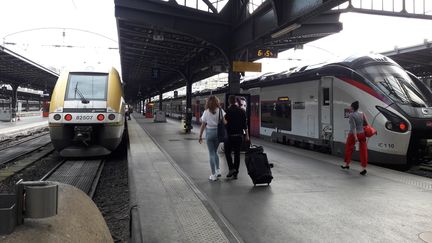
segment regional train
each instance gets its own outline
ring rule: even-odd
[[[49,129],[52,142],[56,150],[64,157],[86,157],[107,155],[114,151],[120,143],[123,136],[125,124],[125,103],[121,80],[119,75],[116,69],[112,68],[109,72],[105,73],[99,72],[65,72],[60,75],[57,82],[52,95],[49,114]]]
[[[334,155],[343,156],[345,143],[349,128],[348,116],[350,104],[358,99],[360,106],[360,111],[364,112],[369,122],[378,132],[376,136],[368,138],[369,161],[376,164],[408,166],[422,160],[430,160],[432,153],[432,94],[431,89],[411,73],[406,71],[391,59],[381,55],[369,55],[348,58],[340,62],[328,64],[313,68],[306,66],[291,72],[271,75],[247,81],[241,83],[241,92],[250,95],[250,132],[252,136],[267,138],[279,143],[288,144],[305,144],[311,147],[325,148]],[[185,98],[163,100],[163,108],[170,117],[180,117],[185,110]],[[195,93],[192,102],[195,121],[199,122],[199,118],[204,110],[205,100],[210,92]],[[223,103],[228,88],[222,88],[213,92]],[[357,150],[353,157],[359,159]]]

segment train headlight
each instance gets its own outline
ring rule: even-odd
[[[64,118],[66,121],[71,121],[72,119],[72,115],[70,114],[66,114]]]
[[[103,121],[105,118],[106,117],[102,114],[100,114],[97,116],[97,120],[99,121]]]
[[[392,112],[382,107],[378,106],[375,107],[384,115],[384,117],[388,120],[385,124],[385,128],[392,131],[397,132],[403,133],[407,131],[408,129],[408,124],[404,119]]]
[[[56,114],[52,117],[55,118],[53,119],[57,121],[61,119],[61,115],[60,114]]]
[[[393,126],[391,122],[389,121],[388,120],[385,124],[385,127],[389,130],[393,130]]]
[[[109,114],[108,119],[110,120],[114,120],[115,119],[115,115],[113,114]]]

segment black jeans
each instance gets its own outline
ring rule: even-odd
[[[229,134],[227,139],[224,143],[224,150],[228,166],[230,170],[236,170],[237,173],[239,171],[240,161],[240,152],[241,146],[243,139],[241,135],[237,136],[231,136]],[[233,162],[231,153],[234,152],[234,165]]]

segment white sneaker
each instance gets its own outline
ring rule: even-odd
[[[210,175],[209,179],[210,181],[214,181],[218,180],[217,176],[212,174],[213,175]]]
[[[216,173],[214,174],[218,177],[221,177],[221,174],[220,169],[216,169]]]

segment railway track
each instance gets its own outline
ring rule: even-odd
[[[417,165],[411,166],[408,170],[404,171],[407,173],[416,175],[429,178],[432,178],[432,161],[427,161],[429,162],[423,162]]]
[[[16,144],[11,145],[7,147],[3,148],[0,149],[0,167],[12,161],[14,161],[23,156],[34,152],[39,149],[46,146],[51,143],[51,140],[49,134],[46,134],[32,138],[27,139]]]
[[[91,197],[93,197],[102,171],[104,166],[104,159],[82,159],[80,160],[63,160],[55,167],[39,180],[46,181],[54,181],[71,185],[77,187]]]
[[[41,133],[34,135],[30,136],[26,136],[20,139],[16,140],[7,140],[0,142],[0,151],[2,151],[12,147],[17,146],[23,143],[28,142],[35,139],[39,138],[43,136],[49,135],[49,132],[41,132]]]

